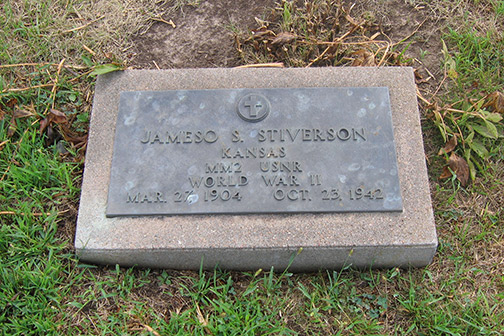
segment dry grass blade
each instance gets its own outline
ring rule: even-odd
[[[55,67],[59,67],[61,65],[58,63],[50,63],[44,62],[42,63],[26,63],[8,64],[0,65],[0,69],[5,68],[11,68],[20,67],[31,66],[40,67],[48,65],[49,66]],[[69,68],[79,70],[85,69],[89,68],[85,66],[69,65],[68,64],[63,66],[65,68]]]
[[[8,211],[0,211],[0,215],[15,215],[26,216],[27,214],[22,212]],[[30,215],[35,216],[48,216],[52,214],[50,213],[44,213],[37,212],[33,213],[30,213]],[[64,212],[58,212],[58,214],[62,214]]]
[[[146,329],[144,330],[146,330],[151,333],[155,335],[156,336],[162,336],[157,332],[153,329],[153,328],[148,325],[144,324],[141,325]]]
[[[170,19],[171,20],[167,21],[164,19],[160,17],[153,17],[149,19],[160,22],[167,24],[171,26],[175,29],[176,28],[176,24]]]
[[[429,18],[425,18],[416,28],[416,29],[407,36],[400,41],[392,45],[393,47],[405,42],[406,41],[408,40],[418,32],[423,25],[428,19]]]
[[[202,326],[207,327],[208,325],[208,319],[204,317],[200,309],[198,304],[196,304],[197,317],[199,322],[200,322]]]
[[[2,91],[1,91],[2,93],[11,92],[20,92],[34,89],[47,87],[51,87],[55,84],[38,84],[40,85],[28,86],[30,87],[17,88],[13,88],[5,89]]]
[[[6,143],[7,144],[10,140],[8,139],[0,143],[0,151],[2,150]]]
[[[62,34],[64,34],[76,31],[83,29],[100,20],[104,18],[106,16],[104,15],[100,17],[93,20],[92,20],[84,25],[71,29],[63,31]]]
[[[83,49],[84,49],[90,53],[91,55],[95,56],[96,54],[96,52],[91,49],[84,44],[82,45]]]
[[[318,2],[312,1],[298,7],[294,2],[289,10],[289,19],[285,19],[285,11],[284,6],[278,6],[267,20],[262,20],[258,22],[259,27],[246,36],[236,36],[236,47],[245,63],[281,62],[288,66],[300,67],[349,65],[358,66],[372,66],[383,65],[391,60],[396,66],[399,61],[390,54],[391,42],[379,40],[381,33],[380,27],[362,18],[355,18],[350,15],[351,8],[345,9],[343,3],[326,0]]]
[[[328,46],[324,51],[307,65],[306,66],[306,67],[310,67],[315,63],[322,59],[326,54],[333,46]]]
[[[237,68],[283,68],[284,66],[285,65],[281,62],[278,62],[274,63],[268,63],[254,64],[250,64],[234,67]]]

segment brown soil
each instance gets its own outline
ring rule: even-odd
[[[128,50],[129,63],[132,68],[152,69],[218,67],[234,67],[244,63],[237,51],[235,45],[236,32],[243,33],[259,27],[256,18],[264,19],[278,3],[274,0],[259,0],[255,1],[239,0],[203,0],[192,5],[185,5],[178,9],[160,7],[159,12],[167,13],[162,17],[164,22],[157,21],[147,30],[133,38],[132,43],[133,47]],[[434,8],[424,5],[413,5],[402,0],[393,0],[385,2],[368,0],[359,2],[354,6],[348,1],[344,5],[354,18],[361,18],[380,28],[381,34],[378,39],[387,40],[393,44],[397,53],[404,52],[404,56],[417,71],[417,82],[420,92],[428,99],[436,92],[443,78],[441,46],[441,36],[444,23],[441,15],[436,15]],[[169,24],[170,20],[174,25]]]
[[[361,2],[357,9],[365,18],[372,17],[374,21],[380,25],[384,34],[388,38],[394,43],[398,43],[397,49],[398,53],[404,51],[405,58],[411,58],[413,67],[417,70],[420,87],[432,94],[437,82],[441,80],[443,76],[442,63],[442,44],[441,39],[444,26],[444,20],[434,13],[433,9],[425,5],[413,5],[402,0],[393,0],[385,2],[368,0],[370,1]]]
[[[164,22],[156,22],[144,33],[136,36],[133,40],[134,46],[131,50],[130,65],[134,68],[152,69],[161,68],[231,67],[243,64],[235,48],[235,31],[245,31],[258,27],[255,18],[262,18],[268,14],[268,9],[275,6],[276,0],[247,1],[243,0],[215,0],[213,1],[202,1],[198,4],[184,6],[178,10],[169,12],[163,19],[167,22],[172,21],[176,27]],[[402,42],[396,47],[400,51],[406,49],[405,55],[413,59],[415,67],[419,69],[424,80],[432,76],[436,79],[441,75],[441,23],[427,6],[414,6],[401,0],[392,0],[385,2],[369,1],[361,2],[352,9],[352,15],[363,17],[382,27],[383,37],[395,43]],[[350,9],[350,3],[346,6]]]
[[[162,22],[155,22],[148,31],[138,36],[133,41],[134,46],[131,64],[134,68],[155,69],[156,65],[160,68],[191,68],[214,67],[231,67],[239,65],[240,61],[234,46],[234,29],[245,30],[255,24],[255,17],[261,18],[267,9],[274,5],[274,0],[258,0],[254,1],[240,0],[215,0],[213,1],[202,1],[197,5],[192,6],[187,5],[174,12],[170,18],[166,14],[163,19],[168,22],[172,20],[175,26]]]

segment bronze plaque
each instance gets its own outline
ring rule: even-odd
[[[220,90],[140,91],[121,93],[118,117],[116,125],[107,209],[107,217],[148,215],[278,213],[321,212],[357,212],[402,211],[402,206],[388,89],[384,87],[363,88],[230,89]]]

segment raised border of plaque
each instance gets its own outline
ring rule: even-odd
[[[132,70],[104,75],[98,78],[93,106],[75,242],[76,254],[85,262],[104,264],[136,265],[146,267],[185,269],[212,268],[219,264],[220,268],[249,270],[261,268],[282,270],[287,266],[292,255],[296,254],[291,271],[311,271],[323,268],[340,268],[350,264],[356,267],[380,267],[425,266],[431,261],[438,245],[430,198],[413,73],[412,68],[395,68],[324,68],[302,69],[222,69]],[[121,93],[127,96],[132,92],[140,92],[144,95],[209,90],[227,90],[244,93],[243,99],[237,98],[233,117],[237,125],[247,125],[251,130],[273,129],[264,127],[278,112],[278,107],[265,92],[272,89],[286,92],[311,88],[339,90],[343,93],[355,88],[359,90],[387,88],[390,96],[390,108],[393,133],[392,149],[397,156],[397,178],[402,204],[389,211],[377,208],[372,213],[350,208],[348,212],[332,212],[326,209],[313,208],[304,213],[301,205],[291,213],[283,209],[276,213],[259,205],[256,211],[224,211],[176,214],[165,210],[140,213],[125,208],[118,212],[110,211],[108,217],[109,188],[114,187],[113,178],[114,143],[119,125]],[[247,95],[255,95],[259,102],[252,113],[247,105]],[[157,158],[168,164],[171,156],[154,155],[152,166],[158,165]],[[311,184],[309,178],[299,176],[299,184]],[[327,127],[331,125],[323,121],[310,128]],[[376,152],[375,160],[379,161],[385,152]],[[136,166],[134,160],[124,165]],[[175,161],[181,161],[182,156],[175,156]]]

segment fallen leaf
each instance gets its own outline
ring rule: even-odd
[[[17,129],[17,125],[16,120],[13,116],[11,119],[11,123],[8,126],[7,135],[9,138],[13,136]]]
[[[94,67],[94,69],[88,76],[92,77],[97,75],[101,75],[112,72],[117,71],[124,70],[124,68],[122,65],[115,63],[110,63],[108,64],[98,65]]]
[[[449,161],[448,163],[450,168],[456,175],[462,186],[466,187],[469,181],[469,166],[464,158],[462,158],[453,152],[450,156]]]
[[[34,115],[34,113],[26,109],[21,109],[16,107],[14,110],[13,117],[16,118],[20,118],[32,116]]]
[[[484,107],[492,107],[494,111],[499,113],[504,114],[504,94],[498,91],[495,91],[487,97],[488,100]]]
[[[270,30],[260,30],[256,31],[252,31],[252,36],[250,37],[246,40],[244,41],[247,42],[253,40],[257,40],[270,39],[273,35],[274,37],[274,32]]]
[[[376,65],[375,61],[374,54],[364,49],[361,49],[351,54],[356,57],[352,62],[352,66],[374,66]]]
[[[64,140],[71,144],[76,148],[80,148],[86,145],[87,143],[87,134],[82,135],[74,133],[68,126],[64,125],[63,124],[60,128],[60,130],[63,136]]]
[[[5,106],[9,108],[12,108],[17,105],[18,101],[16,98],[12,98],[10,99],[6,102]]]
[[[47,118],[43,118],[45,119],[40,120],[39,125],[39,132],[41,133],[46,129],[49,124],[49,119]]]
[[[485,120],[484,124],[473,124],[471,125],[476,132],[483,136],[487,138],[493,139],[497,139],[499,135],[497,129],[494,124]]]
[[[450,139],[445,145],[444,148],[441,148],[438,153],[438,155],[443,155],[452,152],[455,148],[457,144],[457,136],[455,135],[453,135]]]
[[[281,32],[272,40],[272,44],[275,45],[281,45],[289,43],[295,40],[296,39],[296,35],[286,32]]]
[[[452,175],[452,173],[448,167],[449,166],[445,166],[444,165],[443,170],[442,174],[438,177],[441,179],[443,179],[450,178]]]
[[[60,111],[53,109],[51,109],[49,113],[52,117],[52,121],[58,124],[67,123],[68,121],[66,114]]]
[[[52,123],[61,124],[66,124],[68,121],[67,117],[63,112],[53,109],[51,109],[48,114],[46,118],[45,118],[40,121],[39,131],[42,135],[42,133],[45,129],[49,127],[50,128],[52,127]]]

